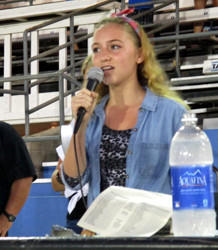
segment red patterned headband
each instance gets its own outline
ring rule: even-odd
[[[140,31],[138,23],[137,23],[132,19],[128,17],[124,16],[121,15],[126,15],[132,13],[134,10],[134,8],[130,8],[132,9],[127,9],[120,11],[122,12],[116,13],[111,14],[111,17],[118,17],[123,19],[123,21],[128,23],[135,31],[139,37],[140,39],[141,35],[140,37]]]

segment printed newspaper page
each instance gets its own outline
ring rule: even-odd
[[[151,236],[161,229],[165,225],[172,215],[172,196],[160,193],[153,192],[117,186],[111,186],[99,195],[91,205],[78,223],[79,226],[92,231],[99,235],[106,236]]]

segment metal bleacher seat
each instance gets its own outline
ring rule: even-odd
[[[169,75],[171,85],[174,90],[178,91],[190,106],[192,112],[196,113],[199,119],[200,126],[202,126],[204,118],[211,118],[218,117],[218,53],[218,43],[208,41],[211,34],[218,35],[217,21],[218,17],[218,7],[213,7],[212,1],[207,1],[207,5],[205,9],[195,10],[194,5],[194,0],[187,1],[185,0],[179,0],[179,34],[177,37],[173,28],[161,31],[158,35],[158,43],[161,39],[161,37],[165,39],[165,47],[167,42],[174,41],[171,39],[179,39],[179,57],[178,61],[172,59],[171,57],[175,57],[175,48],[171,49],[171,51],[167,51],[166,56],[161,55],[159,59],[163,67]],[[154,16],[154,24],[174,21],[176,17],[175,9],[176,7],[175,2],[157,11]],[[203,32],[194,34],[193,25],[194,21],[204,21],[206,26],[213,21],[213,31]],[[202,45],[197,48],[191,45],[199,45],[199,41],[205,42],[204,47]],[[175,64],[179,69],[179,73],[175,74]]]

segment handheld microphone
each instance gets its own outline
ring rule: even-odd
[[[97,67],[92,67],[87,74],[87,80],[88,78],[87,86],[86,88],[91,91],[95,91],[96,88],[99,83],[102,82],[104,74],[102,70],[101,69]],[[74,129],[74,134],[76,134],[77,133],[80,126],[83,118],[86,112],[85,108],[81,107],[78,109],[77,116],[77,117]]]

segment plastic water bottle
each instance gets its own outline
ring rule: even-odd
[[[173,197],[172,229],[174,236],[214,236],[216,229],[216,214],[214,208],[213,177],[212,166],[213,160],[213,156],[211,144],[207,136],[200,128],[196,126],[197,120],[195,114],[187,113],[182,118],[183,125],[175,135],[172,140],[170,151],[170,161],[172,181]]]

